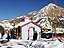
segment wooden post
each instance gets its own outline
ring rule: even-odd
[[[16,39],[18,39],[18,28],[16,34]]]

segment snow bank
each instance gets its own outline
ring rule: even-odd
[[[44,40],[40,41],[37,41],[33,42],[31,48],[64,48],[64,43],[61,42],[57,39],[53,40],[55,41],[50,41],[52,40],[48,41]]]
[[[1,48],[5,48],[9,47],[16,48],[64,48],[64,43],[61,42],[57,39],[52,40],[50,39],[51,40],[46,39],[42,40],[44,39],[35,40],[37,41],[24,40],[12,40],[14,39],[10,40],[9,42],[2,44],[0,44]]]

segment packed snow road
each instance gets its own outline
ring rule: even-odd
[[[1,43],[0,44],[0,48],[64,48],[64,39],[53,39],[55,40],[48,39],[50,40],[46,39],[40,39],[35,41],[31,41],[27,40],[26,41],[22,40],[14,40],[12,39],[8,42],[7,43],[5,39],[5,43]],[[1,42],[1,39],[0,41]]]

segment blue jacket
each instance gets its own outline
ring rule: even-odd
[[[11,39],[16,39],[16,35],[12,34],[11,37]]]

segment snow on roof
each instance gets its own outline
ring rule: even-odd
[[[16,29],[18,26],[22,26],[22,27],[30,23],[32,23],[36,25],[41,28],[43,28],[41,26],[36,23],[32,21],[27,21],[29,22],[21,22],[16,25],[15,26]]]
[[[16,25],[15,26],[16,29],[18,26],[21,26],[29,22],[31,21],[29,21],[27,22],[21,22]]]

